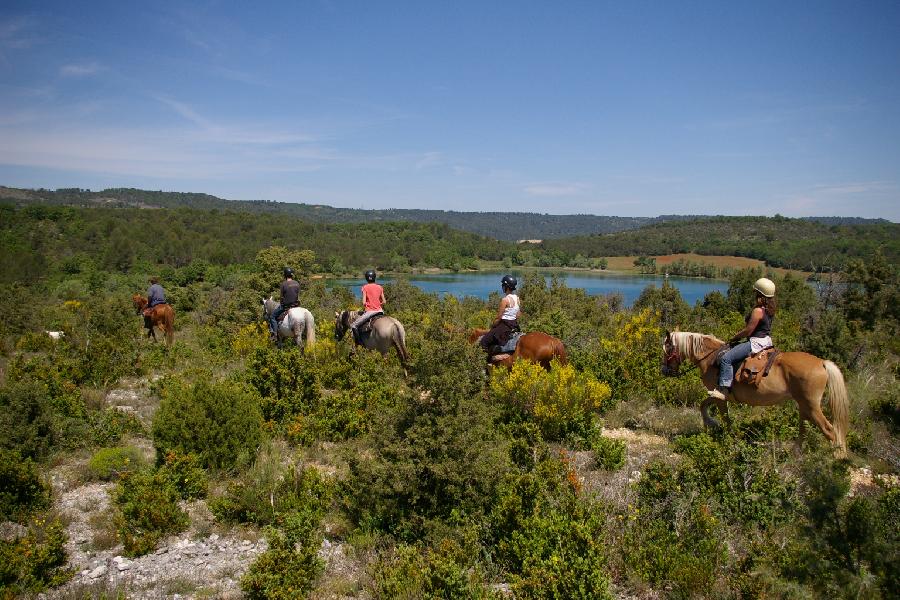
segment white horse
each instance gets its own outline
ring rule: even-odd
[[[309,310],[301,307],[290,308],[278,325],[277,332],[277,344],[280,349],[283,339],[293,338],[295,343],[299,347],[304,348],[303,340],[305,337],[305,346],[309,347],[315,344],[315,324],[313,316]],[[271,298],[262,300],[264,316],[267,321],[279,304]]]

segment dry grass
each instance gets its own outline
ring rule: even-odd
[[[116,511],[112,510],[107,510],[94,513],[86,520],[93,532],[91,538],[91,549],[95,551],[109,550],[117,546],[119,542],[115,522],[115,517]]]

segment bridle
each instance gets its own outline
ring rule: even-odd
[[[671,347],[667,349],[664,348],[664,353],[663,362],[667,372],[673,376],[678,374],[683,358],[680,353],[677,345],[670,340],[668,340],[666,345]]]

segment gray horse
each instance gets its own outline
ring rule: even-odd
[[[281,347],[282,339],[293,338],[298,347],[303,347],[303,337],[307,348],[315,343],[315,324],[312,314],[307,309],[300,307],[295,307],[288,310],[278,327],[278,346]],[[270,298],[262,300],[264,311],[264,316],[267,321],[272,312],[279,306],[278,302]]]
[[[384,356],[393,347],[396,351],[405,373],[409,356],[405,344],[405,331],[403,325],[395,318],[388,316],[380,316],[371,323],[371,331],[361,342],[362,347],[372,350],[377,350]],[[360,313],[347,310],[335,313],[335,339],[339,341],[343,338],[353,321]]]

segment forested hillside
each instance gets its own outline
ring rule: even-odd
[[[588,257],[631,255],[655,256],[679,253],[693,253],[715,256],[741,256],[762,260],[773,266],[811,271],[840,269],[847,259],[869,257],[878,247],[891,262],[900,259],[900,224],[882,222],[848,225],[828,225],[808,219],[777,217],[712,217],[695,220],[652,224],[637,230],[605,235],[580,236],[543,242],[542,246],[547,250],[570,254],[580,253]]]
[[[120,188],[94,192],[75,188],[54,190],[22,190],[0,187],[0,200],[11,200],[22,203],[35,202],[46,204],[85,206],[216,209],[291,216],[315,223],[357,223],[390,222],[435,223],[445,224],[455,229],[501,240],[542,239],[584,234],[622,231],[663,220],[690,218],[673,216],[651,218],[584,215],[557,215],[526,213],[474,212],[410,209],[373,210],[338,208],[322,205],[276,202],[260,200],[238,201],[225,200],[208,194],[150,191]]]

